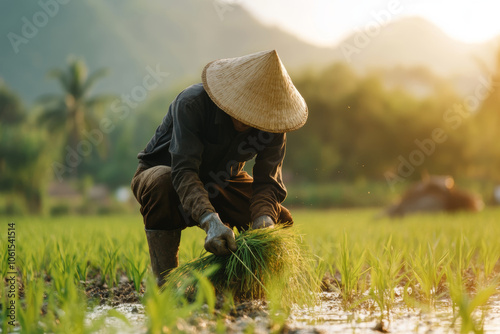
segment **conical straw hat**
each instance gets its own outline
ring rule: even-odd
[[[215,104],[229,115],[245,124],[261,130],[276,133],[288,132],[300,128],[305,124],[308,114],[308,109],[305,101],[293,84],[276,51],[272,50],[260,52],[240,57],[216,60],[206,65],[202,74],[202,79],[204,87],[210,97]]]

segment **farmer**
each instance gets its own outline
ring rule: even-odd
[[[293,222],[290,212],[281,205],[287,194],[282,178],[282,165],[285,154],[286,138],[285,133],[299,128],[306,122],[308,111],[305,101],[294,86],[276,51],[272,50],[235,58],[216,60],[206,65],[202,73],[202,83],[190,86],[180,93],[170,105],[169,110],[144,150],[138,154],[139,166],[132,180],[132,190],[141,207],[153,271],[161,285],[163,281],[162,275],[178,265],[178,254],[181,232],[185,227],[198,226],[206,232],[205,249],[217,255],[225,255],[236,250],[235,237],[231,227],[241,229],[271,227],[278,223]],[[244,162],[255,158],[252,177],[243,170]]]

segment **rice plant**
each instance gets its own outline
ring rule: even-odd
[[[343,303],[346,308],[348,308],[358,294],[358,284],[361,278],[369,269],[369,268],[364,269],[366,249],[360,252],[354,252],[354,247],[348,244],[347,233],[344,231],[342,242],[340,243],[340,247],[337,258],[335,262],[335,267],[339,272],[341,276],[341,280],[337,283],[340,287]]]
[[[109,243],[104,250],[104,260],[101,279],[102,283],[106,282],[109,287],[116,286],[118,281],[118,266],[117,268],[118,261],[118,257],[119,247],[113,247],[113,243]]]
[[[194,284],[197,288],[190,299],[182,294],[177,293],[177,287],[171,286],[166,286],[161,289],[157,287],[156,280],[152,275],[148,275],[146,285],[146,292],[143,300],[148,316],[147,326],[148,328],[148,333],[154,334],[158,333],[170,333],[170,328],[174,328],[179,319],[184,319],[188,317],[198,310],[202,309],[203,305],[207,305],[208,312],[212,313],[215,307],[215,291],[212,285],[205,276],[210,275],[211,268],[204,274],[194,271],[189,280],[180,283],[179,288],[184,289]]]
[[[44,333],[44,328],[40,324],[42,319],[41,315],[41,311],[44,299],[44,287],[43,282],[39,281],[34,281],[32,282],[28,282],[25,288],[25,292],[24,307],[19,308],[18,312],[19,320],[19,324],[23,332],[28,333]]]
[[[500,246],[496,243],[492,245],[486,243],[485,239],[482,239],[479,248],[479,254],[478,265],[482,267],[479,271],[480,271],[482,276],[480,279],[482,283],[487,283],[488,279],[492,274],[494,270],[496,265],[499,261],[500,257]]]
[[[147,322],[144,327],[151,333],[176,332],[178,324],[192,318],[205,317],[215,324],[207,331],[224,332],[224,325],[242,298],[266,298],[269,315],[270,330],[282,331],[289,320],[289,304],[306,300],[314,301],[321,276],[328,270],[339,279],[341,295],[324,294],[339,301],[350,300],[347,309],[357,306],[373,312],[372,305],[378,304],[385,314],[395,318],[399,314],[390,310],[400,301],[393,292],[403,290],[403,300],[413,309],[427,311],[426,304],[442,309],[446,303],[434,303],[440,299],[453,305],[447,311],[455,313],[446,320],[454,320],[456,330],[478,332],[485,328],[484,317],[489,314],[488,297],[500,286],[497,277],[500,269],[499,223],[500,209],[490,208],[477,215],[463,214],[407,217],[398,221],[370,220],[375,210],[294,210],[295,227],[246,232],[237,235],[239,248],[235,254],[221,258],[206,254],[199,258],[203,243],[203,230],[187,229],[183,232],[180,255],[181,265],[173,291],[160,293],[148,271],[149,255],[140,216],[72,217],[25,217],[16,219],[18,240],[15,272],[25,291],[17,301],[18,327],[6,326],[6,309],[2,307],[0,313],[1,331],[61,333],[65,332],[86,333],[103,331],[105,317],[121,318],[111,312],[90,324],[83,320],[92,309],[95,296],[83,294],[90,287],[105,289],[100,283],[108,283],[108,293],[126,276],[136,289],[146,282],[146,292],[140,301],[146,308]],[[292,243],[291,247],[282,247],[276,238]],[[0,298],[3,306],[7,299],[4,288]],[[2,273],[6,273],[5,260],[2,256]],[[219,297],[221,292],[224,296],[223,306]],[[178,292],[191,291],[188,295]],[[277,275],[281,271],[288,274]]]
[[[460,333],[464,334],[473,332],[474,334],[484,333],[484,320],[487,310],[487,303],[491,296],[496,293],[498,283],[496,282],[488,286],[481,288],[472,296],[466,291],[461,274],[448,266],[447,271],[447,282],[451,299],[453,304],[454,317],[452,323],[452,328],[458,319],[460,319]],[[481,315],[479,318],[477,312],[479,310],[481,311]]]
[[[427,301],[430,306],[433,306],[440,292],[440,286],[445,274],[444,268],[449,260],[449,251],[444,251],[441,255],[437,250],[437,243],[431,245],[429,241],[427,244],[426,251],[424,251],[424,247],[420,246],[415,254],[410,254],[410,262],[412,274],[419,285],[424,300]]]
[[[240,233],[236,232],[237,251],[227,256],[217,256],[212,254],[196,259],[181,266],[170,273],[168,277],[168,283],[176,285],[190,277],[193,272],[204,272],[209,268],[216,268],[208,277],[218,292],[230,291],[236,299],[258,299],[265,298],[271,286],[278,286],[281,290],[281,304],[289,306],[297,302],[307,302],[314,298],[313,292],[319,287],[319,280],[314,276],[313,259],[306,248],[295,228],[276,227],[267,229],[251,230]]]
[[[394,249],[392,243],[393,237],[391,235],[385,244],[382,253],[378,255],[371,254],[371,287],[369,293],[372,298],[377,304],[380,310],[380,318],[383,319],[385,315],[389,315],[395,301],[395,289],[399,286],[401,281],[405,277],[402,271],[404,267],[403,254],[401,251]]]
[[[129,281],[133,282],[135,290],[140,293],[141,288],[141,284],[147,272],[148,266],[146,251],[143,247],[144,243],[135,242],[129,249],[128,255],[124,256],[122,266],[124,268]]]

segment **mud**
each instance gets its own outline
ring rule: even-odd
[[[320,303],[312,309],[304,309],[296,308],[292,313],[287,322],[288,326],[293,329],[295,333],[372,333],[382,332],[382,327],[386,332],[395,333],[447,333],[460,332],[460,320],[455,318],[450,300],[446,299],[437,301],[432,308],[426,311],[418,308],[408,308],[400,299],[389,314],[385,314],[384,320],[380,321],[380,312],[376,305],[371,308],[362,308],[355,311],[345,311],[342,305],[341,298],[337,293],[325,292],[320,294]],[[500,295],[492,296],[489,303],[484,310],[486,315],[484,323],[485,333],[500,333]],[[476,320],[481,318],[481,309],[474,314]]]
[[[117,286],[109,288],[106,283],[102,283],[97,279],[81,283],[85,289],[85,293],[88,299],[92,302],[101,305],[117,306],[121,304],[140,303],[142,295],[144,294],[144,285],[141,284],[140,292],[136,291],[132,282],[129,282],[126,278],[122,278]]]
[[[445,299],[437,301],[432,310],[424,311],[418,308],[410,309],[401,300],[397,300],[390,314],[385,314],[384,320],[380,321],[380,313],[376,305],[366,304],[354,311],[346,311],[342,305],[341,297],[338,293],[330,292],[319,293],[319,301],[317,305],[311,308],[294,308],[281,329],[282,333],[306,334],[319,333],[368,333],[373,334],[386,332],[395,333],[447,333],[460,332],[460,320],[453,322],[454,316],[450,301]],[[212,333],[216,331],[217,323],[216,318],[223,322],[226,333],[266,333],[270,332],[272,324],[266,303],[261,301],[255,301],[238,304],[229,314],[223,314],[218,311],[212,316],[202,312],[187,319],[179,319],[176,326],[173,330],[188,333]],[[89,312],[88,321],[92,321],[104,315],[113,308],[123,314],[128,320],[129,324],[109,316],[106,321],[108,328],[115,328],[117,333],[147,333],[147,319],[144,308],[140,303],[125,303],[114,307],[109,305],[99,305]],[[492,297],[487,307],[484,327],[485,333],[495,333],[500,332],[500,294]],[[479,310],[475,315],[477,320],[482,316]]]
[[[116,306],[104,305],[99,305],[93,308],[87,315],[87,323],[91,323],[97,321],[101,318],[105,318],[105,328],[109,330],[109,332],[124,334],[147,333],[147,319],[145,313],[144,306],[139,303],[125,303]],[[112,316],[111,310],[115,310],[122,314],[127,320],[126,322],[122,319]]]

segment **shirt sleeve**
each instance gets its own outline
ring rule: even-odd
[[[203,111],[201,107],[197,105],[195,100],[185,100],[181,98],[177,98],[170,107],[173,119],[173,128],[172,137],[169,150],[171,155],[172,180],[174,188],[178,195],[183,208],[197,223],[202,215],[207,212],[216,212],[209,200],[208,193],[205,189],[199,177],[199,170],[201,163],[204,146],[201,140],[201,131],[203,127]]]
[[[280,214],[279,205],[283,202],[287,195],[287,191],[282,179],[282,166],[286,148],[286,134],[272,134],[272,138],[269,144],[265,145],[263,149],[258,151],[253,169],[253,194],[250,206],[252,220],[263,215],[268,215],[276,222]]]

